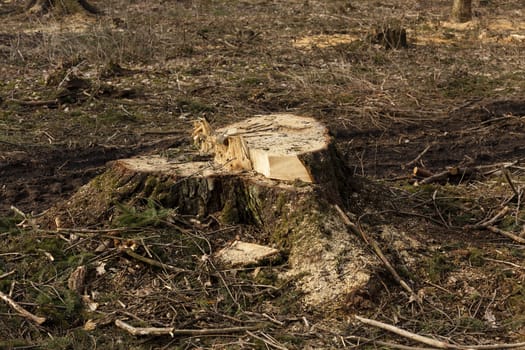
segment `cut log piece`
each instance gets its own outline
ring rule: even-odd
[[[68,201],[46,212],[47,226],[53,227],[57,215],[62,227],[76,226],[81,219],[84,226],[110,221],[118,216],[117,205],[131,206],[150,201],[167,208],[177,208],[177,213],[202,217],[210,215],[229,225],[235,224],[252,225],[258,233],[256,242],[279,249],[289,268],[283,277],[292,278],[307,304],[322,310],[341,308],[348,296],[365,287],[380,268],[380,264],[360,239],[349,234],[333,204],[348,208],[357,200],[356,184],[359,179],[353,178],[339,156],[325,127],[313,119],[281,114],[251,119],[213,132],[207,123],[202,123],[194,136],[204,150],[214,150],[217,162],[185,160],[178,156],[176,162],[161,156],[145,156],[115,161],[109,165],[107,171],[82,188]],[[221,150],[227,153],[232,144],[241,149],[240,168],[228,166],[233,159],[216,153]],[[210,242],[215,252],[229,246],[223,239],[220,243]],[[260,173],[244,168],[248,163],[255,169],[260,169]],[[232,232],[229,242],[237,241],[236,233]],[[289,181],[302,178],[306,182]],[[274,179],[285,177],[286,181]],[[229,142],[217,142],[222,139]]]
[[[220,261],[229,266],[236,267],[245,267],[263,263],[267,261],[277,260],[279,254],[279,250],[267,246],[239,241],[234,241],[231,245],[224,248],[219,251],[216,256]]]

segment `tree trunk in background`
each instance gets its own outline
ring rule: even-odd
[[[46,13],[52,11],[56,11],[60,14],[67,14],[76,12],[81,11],[85,11],[92,14],[98,14],[100,11],[94,6],[89,3],[85,0],[29,0],[26,6],[26,11],[31,14],[41,14]]]
[[[461,22],[466,22],[471,20],[472,16],[472,0],[454,0],[453,4],[451,17],[453,21],[463,23]]]

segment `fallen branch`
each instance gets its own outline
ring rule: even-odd
[[[503,171],[504,176],[507,181],[513,192],[516,197],[520,197],[519,191],[516,188],[514,184],[510,175],[510,170],[509,172],[508,168],[504,168]]]
[[[509,206],[505,206],[493,217],[491,219],[482,221],[475,225],[473,228],[485,228],[492,225],[499,220],[505,216],[510,210]]]
[[[214,329],[177,329],[173,327],[158,328],[154,327],[134,327],[123,321],[117,319],[115,321],[115,325],[120,328],[135,336],[154,335],[160,335],[181,336],[186,335],[191,336],[214,335],[227,334],[243,332],[262,328],[261,326],[243,327],[216,328]]]
[[[351,232],[361,237],[365,242],[371,246],[376,254],[380,259],[386,267],[398,284],[410,294],[412,300],[417,301],[419,304],[421,301],[419,297],[406,282],[402,279],[383,253],[376,241],[370,237],[362,230],[355,224],[351,221],[341,208],[337,205],[335,205],[335,208],[341,217],[345,225],[349,228]]]
[[[355,318],[361,322],[368,325],[388,331],[401,336],[436,348],[443,349],[452,349],[456,347],[452,344],[416,334],[399,328],[392,325],[366,318],[356,315]]]
[[[413,168],[413,176],[418,177],[427,178],[432,176],[435,174],[430,171],[424,168],[418,167],[417,166]]]
[[[427,184],[442,181],[448,180],[452,176],[456,176],[461,175],[462,177],[476,173],[479,170],[476,168],[472,168],[468,167],[464,168],[456,167],[452,167],[444,171],[425,178],[417,183],[419,185]]]
[[[404,165],[406,167],[410,166],[417,163],[428,151],[431,147],[431,145],[427,145],[425,149],[419,154],[418,155],[416,158],[409,162]]]
[[[25,100],[13,99],[9,99],[8,101],[19,104],[19,105],[24,106],[34,107],[45,106],[53,106],[58,104],[59,103],[59,99],[45,100]]]
[[[356,315],[355,318],[365,324],[385,330],[406,338],[412,340],[440,349],[474,350],[487,350],[521,348],[525,346],[525,342],[509,344],[478,345],[460,345],[452,344],[416,334],[383,322],[373,320]]]
[[[502,218],[511,210],[506,206],[500,210],[494,217],[484,222],[482,222],[476,225],[468,225],[464,227],[467,229],[484,229],[492,232],[506,237],[512,239],[512,240],[521,244],[525,244],[525,238],[517,235],[511,232],[500,229],[492,225],[501,218]]]
[[[11,275],[15,273],[17,271],[13,270],[12,271],[4,273],[5,274],[0,275],[0,279],[2,279]]]
[[[266,346],[266,348],[273,348],[281,350],[286,350],[289,349],[281,344],[277,343],[277,341],[271,337],[263,333],[262,336],[259,336],[253,333],[254,332],[247,331],[247,335],[248,334],[254,338],[259,340],[263,342]]]
[[[399,344],[372,339],[361,336],[347,336],[343,338],[347,341],[350,340],[357,341],[360,346],[366,345],[367,343],[380,345],[385,347],[388,349],[412,350],[434,350],[437,348],[431,347],[419,347],[403,345]]]
[[[158,267],[164,269],[170,270],[181,273],[182,272],[191,272],[190,270],[184,269],[163,263],[159,261],[149,258],[143,256],[137,253],[131,249],[128,248],[123,250],[125,254],[133,258],[143,262],[152,266]]]
[[[7,295],[0,291],[0,298],[4,301],[13,309],[20,315],[40,325],[46,321],[46,318],[37,316],[31,313],[18,304],[12,299]]]
[[[504,236],[511,239],[516,242],[521,244],[525,244],[525,238],[519,236],[515,234],[498,228],[493,226],[487,226],[486,229],[494,233],[496,233]]]

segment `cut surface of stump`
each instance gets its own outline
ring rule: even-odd
[[[305,164],[304,159],[313,154],[326,150],[330,141],[327,128],[314,119],[290,114],[274,114],[256,117],[213,131],[205,120],[198,121],[193,135],[196,142],[204,152],[213,152],[216,162],[231,170],[253,170],[271,179],[284,180],[299,180],[310,183],[315,182],[315,176]]]
[[[118,206],[133,206],[144,201],[153,202],[165,208],[176,208],[177,213],[202,218],[212,217],[224,225],[238,225],[255,230],[257,234],[249,236],[253,243],[264,247],[258,250],[255,265],[265,264],[267,254],[274,255],[278,251],[281,259],[285,259],[286,272],[281,275],[283,279],[292,280],[308,305],[324,310],[340,308],[349,295],[366,287],[380,265],[361,240],[349,233],[334,205],[343,206],[354,198],[354,178],[339,156],[326,128],[314,119],[283,114],[253,118],[213,131],[207,122],[201,122],[193,135],[203,150],[212,151],[215,159],[194,161],[195,149],[178,150],[180,155],[189,154],[187,158],[177,156],[175,160],[159,155],[144,156],[114,161],[108,165],[108,170],[83,187],[68,201],[47,212],[48,225],[52,229],[58,215],[63,227],[75,226],[75,218],[82,218],[84,225],[96,225],[101,222],[111,222],[118,214]],[[254,257],[253,250],[248,254],[233,242],[243,239],[241,230],[241,239],[234,234],[225,241],[211,242],[218,263],[226,252],[242,250],[243,260]],[[240,155],[242,156],[239,167],[231,165]],[[222,263],[226,265],[237,264],[236,258]],[[241,149],[231,150],[232,145]],[[264,259],[259,260],[260,252]]]

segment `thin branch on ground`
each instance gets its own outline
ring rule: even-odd
[[[404,167],[408,167],[412,165],[417,163],[428,151],[431,147],[431,145],[427,145],[423,151],[419,154],[418,155],[416,158],[409,162],[405,164],[404,163]]]
[[[15,273],[16,271],[17,270],[12,270],[12,271],[4,273],[5,274],[0,275],[0,279],[2,279],[11,275]]]
[[[431,346],[435,348],[442,349],[473,350],[484,350],[507,349],[525,347],[525,342],[509,344],[478,345],[460,345],[452,344],[410,332],[389,324],[355,315],[355,318],[361,322],[368,325],[388,331],[408,339]]]
[[[509,172],[508,168],[504,168],[503,171],[504,176],[506,180],[511,188],[515,196],[518,197],[520,196],[519,192],[516,188],[512,179],[510,175],[510,170]]]
[[[494,226],[488,226],[484,228],[492,232],[506,237],[509,238],[514,241],[521,244],[525,244],[525,238],[519,236],[511,232],[500,229]]]
[[[525,244],[525,238],[508,231],[503,230],[492,225],[496,222],[501,219],[511,210],[506,206],[500,210],[494,217],[484,222],[482,222],[476,225],[468,225],[464,227],[467,229],[484,229],[492,232],[506,237],[512,239],[512,240],[521,244]]]
[[[128,248],[123,250],[124,253],[130,257],[131,257],[152,266],[158,267],[163,269],[170,270],[180,273],[185,272],[192,272],[192,271],[185,269],[166,264],[156,260],[149,258],[143,256],[135,252],[131,249]]]
[[[335,208],[338,213],[347,227],[349,228],[351,232],[359,236],[363,239],[365,243],[369,244],[391,274],[398,284],[410,294],[412,300],[421,303],[421,301],[419,297],[407,283],[401,278],[397,272],[390,263],[382,251],[377,243],[361,229],[355,224],[351,221],[344,211],[337,205],[335,205]]]
[[[274,338],[266,334],[261,332],[261,336],[259,336],[253,333],[254,332],[247,331],[247,335],[248,334],[254,338],[259,340],[263,342],[267,347],[269,347],[281,350],[287,350],[288,348],[283,345],[278,343]]]
[[[185,336],[219,335],[223,334],[240,333],[252,330],[263,328],[263,326],[239,327],[204,329],[177,329],[174,327],[156,328],[158,327],[135,327],[121,320],[115,320],[115,325],[120,328],[135,336],[140,335],[140,336],[147,335],[156,335]]]
[[[46,318],[44,317],[37,316],[31,313],[25,309],[17,303],[7,295],[0,291],[0,298],[4,301],[14,310],[21,316],[22,316],[38,324],[39,325],[43,324],[46,320]]]

